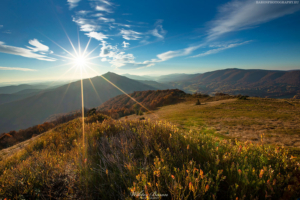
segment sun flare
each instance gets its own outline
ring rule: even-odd
[[[74,62],[77,66],[82,67],[86,65],[87,63],[87,59],[86,61],[85,57],[81,56],[79,56],[75,58],[74,61]]]

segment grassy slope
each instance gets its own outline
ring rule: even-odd
[[[260,144],[237,142],[233,143],[215,136],[213,129],[207,129],[208,125],[204,118],[210,112],[211,120],[221,118],[214,109],[219,106],[246,105],[251,104],[251,100],[240,101],[229,99],[212,102],[210,98],[200,100],[206,105],[194,106],[194,100],[172,106],[163,107],[149,116],[153,118],[163,118],[180,125],[182,129],[168,123],[144,121],[130,121],[123,119],[119,121],[108,120],[101,123],[103,116],[86,118],[85,133],[87,142],[84,149],[82,143],[81,120],[77,119],[62,125],[42,135],[38,138],[28,142],[26,147],[15,148],[14,153],[0,161],[0,197],[33,199],[54,198],[97,199],[131,199],[131,193],[143,191],[147,193],[155,192],[168,195],[169,199],[228,199],[255,199],[293,199],[300,196],[299,174],[300,174],[299,164],[287,154],[285,149],[269,147]],[[249,115],[243,110],[244,116],[254,116],[271,117],[265,115],[255,114]],[[264,112],[260,107],[257,112]],[[285,115],[280,115],[283,121]],[[297,102],[291,102],[297,106]]]
[[[162,107],[153,114],[145,114],[144,117],[147,118],[166,120],[173,123],[186,130],[201,130],[204,128],[214,128],[217,134],[224,137],[237,138],[241,140],[260,141],[261,135],[264,134],[264,141],[265,143],[282,145],[299,148],[300,146],[300,100],[285,100],[275,99],[253,98],[249,98],[249,100],[242,100],[232,99],[215,101],[205,98],[200,100],[203,105],[195,106],[196,99],[189,99],[185,102],[179,104]],[[128,117],[128,119],[134,119],[139,117],[134,115],[133,115]]]

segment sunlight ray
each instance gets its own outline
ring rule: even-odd
[[[81,54],[81,48],[80,41],[79,30],[77,30],[78,36],[78,49],[79,53],[78,54],[79,56],[83,56]]]
[[[85,129],[84,124],[84,98],[83,83],[82,72],[82,68],[80,68],[81,74],[81,94],[82,110],[82,124],[83,140],[83,149],[85,149],[85,131],[84,127]]]
[[[94,57],[86,59],[88,62],[88,60],[92,60],[100,57],[101,56],[98,56]]]
[[[72,82],[72,80],[74,77],[78,69],[78,66],[75,70],[73,74],[72,78],[69,83],[63,95],[62,94],[62,99],[61,100],[57,106],[57,110],[61,104],[62,104],[63,100],[65,97],[70,86]],[[72,67],[76,67],[77,66],[74,66]]]
[[[97,96],[101,102],[102,105],[103,102],[95,87],[91,79],[92,78],[88,78]],[[87,76],[89,77],[89,75],[86,69],[84,67],[84,70]]]
[[[72,42],[70,38],[67,33],[62,24],[60,25],[62,26],[64,33],[65,31],[66,36],[68,39],[76,55],[78,56],[78,55],[77,51]]]
[[[92,51],[88,53],[85,57],[86,58],[98,48],[101,44],[99,44],[99,45],[95,47]]]
[[[60,55],[56,54],[53,53],[53,55],[63,58],[71,60],[74,60],[74,58],[72,58]]]
[[[100,74],[92,68],[88,66],[87,67],[92,70],[100,76],[109,83],[117,89],[127,96],[142,107],[148,111],[151,112],[150,110],[143,105],[128,94],[120,88],[106,78]],[[93,64],[95,63],[91,63],[89,64]]]
[[[58,65],[57,65],[50,67],[44,69],[50,69],[64,66],[71,65],[72,64],[73,66],[73,63],[69,62],[64,64]]]
[[[48,39],[59,47],[67,53],[73,57],[76,58],[76,56],[71,53],[64,48],[60,45],[51,39],[47,36],[42,33],[41,34],[43,35]]]
[[[82,55],[83,56],[85,57],[85,54],[88,48],[92,38],[90,36],[90,38],[86,46]]]

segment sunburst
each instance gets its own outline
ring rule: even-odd
[[[79,69],[80,73],[81,89],[81,97],[82,119],[82,124],[83,144],[83,148],[85,151],[85,141],[84,112],[84,101],[83,80],[83,71],[87,72],[86,71],[86,69],[90,69],[91,70],[101,77],[110,84],[121,92],[128,96],[130,98],[135,102],[148,111],[151,111],[148,109],[143,105],[124,91],[116,85],[96,71],[91,65],[98,65],[91,62],[89,61],[95,59],[100,57],[101,56],[90,57],[90,56],[101,44],[98,45],[93,49],[89,52],[87,52],[87,50],[91,41],[91,36],[85,48],[82,53],[80,44],[79,33],[78,36],[78,48],[76,49],[66,31],[64,30],[65,33],[73,49],[74,53],[72,53],[64,48],[60,45],[43,34],[46,37],[55,44],[68,54],[70,57],[62,55],[54,54],[53,55],[69,60],[70,61],[69,63],[63,65],[71,65],[71,67],[60,77],[58,79],[62,78],[63,76],[71,70],[74,69],[77,71]],[[94,86],[91,79],[89,78],[88,78],[96,94],[100,97]],[[68,91],[65,91],[65,95],[66,93]],[[66,90],[68,90],[68,86]]]

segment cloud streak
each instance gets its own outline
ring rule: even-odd
[[[295,12],[300,10],[300,4],[295,4],[291,5],[285,4],[256,4],[256,1],[252,0],[240,1],[234,0],[224,5],[219,8],[219,12],[217,18],[211,23],[211,27],[208,31],[208,35],[207,37],[208,41],[214,40],[223,35],[227,33],[248,29],[252,28],[258,25]]]
[[[43,52],[47,52],[49,51],[49,47],[41,43],[36,39],[32,39],[34,40],[30,40],[29,43],[30,44],[35,47],[29,47],[27,48],[32,49],[33,52],[37,52],[41,51]]]
[[[131,30],[127,30],[123,29],[120,31],[120,33],[125,40],[137,40],[141,38],[142,33]]]
[[[72,9],[76,7],[77,7],[78,3],[82,0],[67,0],[68,4],[69,4],[69,8]]]
[[[34,58],[39,60],[50,61],[56,61],[56,59],[54,58],[46,57],[48,56],[38,54],[34,52],[33,51],[32,49],[28,49],[20,47],[11,46],[7,45],[5,45],[5,43],[0,41],[0,52],[10,54],[16,55],[29,58]]]
[[[7,70],[11,71],[9,70],[18,71],[38,71],[36,70],[27,68],[23,68],[11,67],[1,67],[0,65],[0,70]]]
[[[239,46],[250,43],[252,41],[244,41],[246,42],[237,43],[226,45],[220,45],[221,47],[209,50],[203,53],[193,56],[190,56],[194,58],[195,57],[201,57],[209,55],[219,53],[217,52],[223,51],[227,49],[233,48]]]

